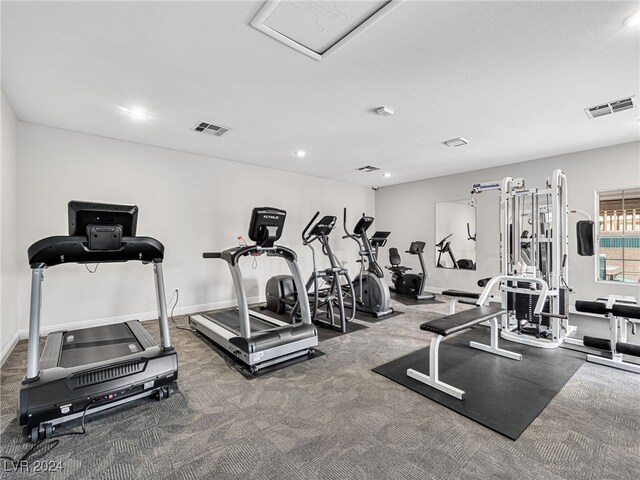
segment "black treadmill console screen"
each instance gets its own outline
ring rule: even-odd
[[[248,234],[250,239],[260,246],[268,248],[273,246],[276,241],[281,237],[286,215],[286,211],[270,207],[257,207],[253,209]]]
[[[118,205],[79,201],[70,201],[68,205],[69,223],[69,236],[84,236],[88,238],[88,250],[118,250],[121,246],[121,237],[126,236],[135,236],[136,232],[138,207],[130,205]]]

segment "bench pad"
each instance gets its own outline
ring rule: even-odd
[[[506,313],[506,309],[499,305],[491,305],[487,306],[481,306],[460,312],[424,323],[419,328],[442,336],[446,336],[468,328],[474,325],[485,321],[502,314]]]
[[[605,315],[608,313],[606,302],[598,301],[588,301],[576,300],[575,305],[576,311],[581,312],[594,314]]]
[[[481,294],[479,293],[465,291],[455,290],[449,289],[451,290],[446,290],[442,292],[442,295],[457,297],[476,299],[480,299],[479,298]]]

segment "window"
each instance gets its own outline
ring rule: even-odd
[[[610,281],[638,285],[640,281],[640,187],[597,192],[597,200],[599,220],[597,244],[598,276],[598,281]]]

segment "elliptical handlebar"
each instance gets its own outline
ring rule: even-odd
[[[476,241],[476,235],[471,235],[470,228],[470,224],[468,221],[466,225],[467,227],[468,240],[475,241]]]
[[[342,238],[344,239],[347,238],[353,238],[353,234],[350,234],[347,228],[347,209],[348,208],[344,207],[343,212],[343,227],[345,234]]]
[[[317,217],[318,217],[320,213],[321,212],[317,211],[305,228],[302,233],[302,236],[303,244],[306,245],[313,242],[316,239],[309,236],[307,236],[307,232]]]
[[[348,229],[347,228],[347,209],[348,208],[344,207],[343,214],[343,227],[345,234],[342,238],[343,239],[349,238],[357,242],[360,246],[361,249],[362,247],[359,237],[354,233],[349,233]]]
[[[436,247],[443,247],[446,240],[454,234],[452,233],[443,238],[440,242],[436,244]]]

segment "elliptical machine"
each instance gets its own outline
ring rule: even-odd
[[[313,323],[345,333],[348,325],[355,317],[355,309],[353,305],[345,305],[345,293],[342,288],[342,279],[346,280],[347,290],[346,295],[353,297],[353,286],[347,270],[340,265],[331,248],[328,236],[335,227],[338,218],[334,216],[325,216],[307,233],[310,227],[321,212],[317,212],[305,228],[302,234],[303,244],[309,247],[312,251],[313,271],[306,285],[310,303]],[[330,268],[323,270],[318,270],[316,264],[315,250],[311,244],[317,239],[320,243],[324,254],[329,258]],[[292,323],[297,316],[300,307],[298,299],[291,312]],[[346,314],[349,308],[351,313]],[[322,281],[325,286],[320,286]],[[313,291],[309,291],[313,285]]]
[[[419,259],[422,273],[416,274],[406,272],[412,269],[401,265],[401,258],[398,252],[397,248],[389,248],[389,260],[392,265],[385,267],[392,272],[392,279],[394,286],[389,289],[398,294],[410,297],[416,300],[424,300],[433,299],[435,295],[425,292],[427,274],[423,254],[425,246],[425,242],[419,241],[413,241],[406,253],[413,255],[417,255]]]
[[[440,242],[436,244],[438,251],[438,257],[436,263],[437,267],[443,267],[441,260],[443,254],[449,254],[452,264],[452,268],[459,268],[458,263],[452,251],[451,246],[451,242],[447,240],[454,234],[452,233],[443,238]]]
[[[310,306],[311,321],[317,325],[333,329],[343,333],[347,333],[347,324],[355,318],[355,310],[352,304],[347,306],[344,301],[346,295],[353,297],[353,287],[347,270],[342,267],[331,249],[329,235],[334,228],[338,217],[326,215],[310,229],[320,212],[318,210],[303,231],[302,236],[303,244],[311,249],[312,253],[313,271],[306,284]],[[296,288],[290,275],[280,275],[271,278],[267,283],[266,290],[266,304],[265,308],[279,314],[285,313],[288,307],[291,307],[291,323],[299,322],[300,306]],[[312,244],[316,240],[321,244],[323,254],[328,257],[330,264],[329,268],[322,270],[317,270],[315,249]],[[343,291],[342,285],[347,285],[347,292]]]
[[[436,266],[442,268],[466,269],[475,270],[476,266],[474,261],[470,259],[463,259],[457,260],[453,253],[451,246],[451,241],[447,240],[454,234],[452,233],[443,238],[436,246],[438,250],[438,257],[436,262]],[[452,267],[446,267],[441,263],[442,255],[444,254],[448,254],[452,263]],[[468,236],[468,240],[472,240],[475,241],[475,236],[471,236],[469,228],[469,224],[467,224]]]
[[[372,238],[375,242],[371,241],[367,234],[367,230],[374,223],[374,218],[363,214],[354,227],[353,232],[349,233],[346,224],[347,209],[344,207],[343,226],[345,234],[342,238],[349,238],[355,241],[359,246],[360,264],[360,271],[351,284],[342,287],[346,295],[349,306],[355,305],[358,310],[378,318],[392,314],[393,310],[390,306],[390,289],[384,281],[384,273],[377,261],[377,250],[379,246],[383,246],[389,233],[385,232],[375,232]],[[349,305],[348,297],[352,301]]]

